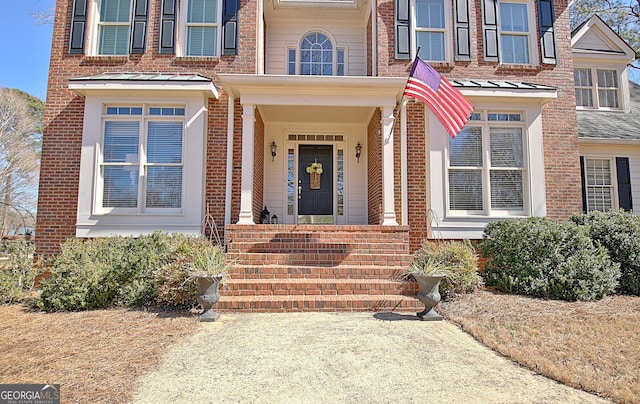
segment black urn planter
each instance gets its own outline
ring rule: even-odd
[[[197,298],[198,303],[203,307],[204,311],[199,317],[200,321],[207,322],[214,322],[219,318],[220,314],[213,311],[212,306],[217,303],[220,297],[219,292],[219,285],[223,275],[211,275],[207,274],[205,275],[197,275],[198,289],[199,290]]]
[[[433,309],[440,302],[441,298],[439,291],[439,283],[445,276],[438,275],[416,274],[414,273],[413,275],[417,282],[419,287],[417,298],[425,305],[425,309],[421,312],[416,313],[418,318],[423,321],[436,321],[441,320],[444,318]]]

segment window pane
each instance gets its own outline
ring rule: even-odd
[[[147,167],[147,183],[146,208],[181,208],[182,186],[182,167],[155,167]]]
[[[614,70],[597,70],[598,86],[601,87],[613,87],[618,88],[617,79],[617,72]]]
[[[474,210],[478,211],[483,210],[482,191],[482,175],[480,170],[449,170],[449,188],[450,210]]]
[[[598,185],[611,186],[611,161],[607,159],[587,159],[586,163],[587,177],[587,185]]]
[[[100,22],[128,22],[130,17],[130,0],[102,0],[100,10]]]
[[[122,25],[110,26],[100,26],[99,43],[98,53],[102,55],[124,55],[128,54],[129,36],[129,25]]]
[[[491,205],[492,209],[523,210],[523,180],[522,171],[512,170],[506,171],[490,171],[491,200]]]
[[[500,15],[501,29],[502,31],[523,32],[528,32],[527,4],[511,3],[500,3]]]
[[[501,34],[500,38],[501,42],[501,50],[502,54],[501,58],[504,63],[515,63],[524,64],[529,63],[528,36],[522,35],[515,35]]]
[[[576,103],[578,106],[593,107],[593,102],[592,91],[589,89],[576,89]]]
[[[288,149],[287,162],[287,215],[294,215],[294,202],[297,189],[295,186],[295,174],[294,170],[295,166],[294,153],[294,149]]]
[[[318,33],[313,33],[306,36],[301,42],[301,55],[300,74],[305,75],[333,75],[333,54],[332,43],[326,35]]]
[[[524,167],[522,128],[498,128],[492,127],[490,130],[490,141],[491,167],[516,167],[520,168]]]
[[[607,187],[588,187],[587,190],[588,195],[587,198],[588,210],[591,211],[595,210],[604,211],[608,211],[612,209],[612,203],[611,188]]]
[[[216,44],[217,42],[217,27],[188,27],[187,32],[187,56],[217,56],[216,52],[217,50]]]
[[[189,2],[187,20],[188,23],[217,23],[217,0],[190,0]]]
[[[425,60],[436,61],[445,61],[445,43],[444,45],[445,37],[444,32],[417,32],[417,44],[420,48],[419,56]]]
[[[124,167],[106,166],[103,170],[104,187],[103,194],[103,207],[108,208],[133,208],[137,207],[138,191],[138,178],[139,174],[137,166],[128,166]]]
[[[182,163],[182,122],[148,122],[147,159],[149,163]]]
[[[599,90],[598,93],[600,107],[615,108],[619,107],[618,103],[617,90]]]
[[[104,150],[104,163],[138,163],[139,128],[139,122],[117,122],[105,121]]]
[[[466,127],[454,138],[449,140],[450,166],[456,166],[479,167],[483,166],[482,143],[482,129],[479,127]]]
[[[444,0],[416,0],[416,26],[422,28],[445,28],[444,5]]]
[[[591,87],[592,85],[592,81],[591,70],[589,69],[585,69],[579,68],[581,69],[574,69],[574,78],[575,84],[576,86],[587,87]]]
[[[344,215],[344,150],[338,150],[337,153],[337,212],[340,216]]]

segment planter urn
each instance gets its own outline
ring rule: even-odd
[[[436,321],[441,320],[444,318],[433,309],[440,302],[441,298],[439,291],[439,283],[445,277],[440,275],[429,275],[413,274],[413,275],[417,282],[419,287],[417,298],[425,305],[425,309],[421,312],[416,313],[418,318],[423,321]]]
[[[197,275],[198,290],[197,302],[203,307],[204,311],[199,317],[200,321],[205,322],[214,322],[219,318],[220,314],[213,311],[212,306],[217,303],[220,297],[219,292],[219,284],[222,277],[221,275],[205,275]]]

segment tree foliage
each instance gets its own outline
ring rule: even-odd
[[[32,217],[35,210],[39,162],[39,152],[43,122],[44,102],[19,90],[0,88],[0,230],[4,236],[8,230],[16,229],[26,224],[32,224]]]

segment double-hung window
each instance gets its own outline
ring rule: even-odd
[[[444,0],[415,0],[416,20],[415,26],[417,47],[420,49],[419,56],[423,59],[429,61],[439,61],[444,62],[447,56],[446,33],[446,24],[445,5]]]
[[[526,174],[525,169],[525,134],[522,113],[501,113],[482,111],[473,113],[470,121],[457,136],[449,141],[448,156],[448,192],[449,212],[454,215],[522,215],[525,211]]]
[[[221,13],[220,0],[188,0],[187,5],[185,27],[185,37],[184,52],[185,56],[219,56],[219,45]]]
[[[165,211],[170,212],[179,211],[182,207],[183,171],[183,133],[185,109],[181,107],[147,106],[106,106],[103,117],[104,125],[101,166],[102,191],[99,198],[100,202],[99,209],[108,211],[115,210],[140,213]]]
[[[531,38],[529,18],[528,4],[520,2],[505,2],[499,2],[500,24],[500,42],[501,62],[509,64],[530,64],[530,44]]]
[[[581,164],[583,200],[583,211],[588,212],[596,210],[601,211],[607,211],[611,209],[619,209],[633,210],[631,175],[629,161],[629,157],[600,156],[596,155],[594,156],[581,156],[580,159]]]
[[[129,43],[131,24],[131,0],[101,0],[99,12],[98,31],[98,44],[97,53],[100,55],[129,55]]]
[[[614,69],[574,68],[574,81],[576,89],[576,103],[577,107],[604,109],[620,109],[619,96],[619,90],[618,71]]]

